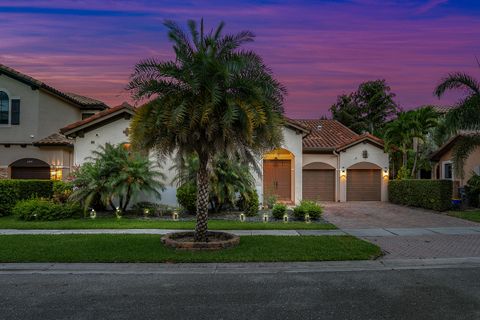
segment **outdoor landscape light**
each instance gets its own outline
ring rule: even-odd
[[[92,208],[90,212],[90,217],[91,219],[95,219],[96,217],[96,211]]]
[[[268,214],[265,213],[263,216],[263,222],[266,223],[268,222],[269,218]]]
[[[178,221],[179,219],[179,215],[177,211],[173,211],[172,215],[172,219],[175,221]]]
[[[284,223],[288,223],[289,219],[288,215],[286,212],[283,216],[283,221]]]
[[[147,217],[149,216],[149,209],[148,208],[144,208],[144,216]]]
[[[241,213],[239,217],[239,218],[241,222],[245,222],[246,218],[245,219],[245,214],[243,213]]]
[[[116,207],[115,214],[117,219],[121,219],[122,217],[121,213],[121,209],[118,207]]]
[[[306,223],[310,223],[311,221],[309,214],[307,214],[309,213],[305,214],[305,221]]]

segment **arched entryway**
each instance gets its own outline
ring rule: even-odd
[[[264,202],[270,197],[275,196],[279,202],[292,202],[294,198],[294,154],[285,149],[276,149],[264,155],[263,162],[263,186]]]
[[[14,162],[10,165],[11,177],[13,179],[50,179],[50,165],[47,163],[41,160],[33,158],[24,158]]]
[[[379,166],[369,162],[359,162],[347,168],[347,201],[381,201],[381,188],[382,178],[381,169]]]
[[[321,201],[335,201],[335,176],[336,171],[334,167],[326,163],[320,162],[314,162],[304,166],[302,174],[302,197],[304,200]]]

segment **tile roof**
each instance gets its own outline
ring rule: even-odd
[[[0,75],[3,74],[18,80],[29,85],[33,88],[39,88],[51,93],[71,102],[76,105],[82,109],[97,109],[102,110],[108,107],[104,102],[91,98],[76,94],[72,93],[64,92],[52,87],[41,81],[37,79],[31,77],[14,69],[1,64],[0,65]]]
[[[121,111],[124,110],[128,112],[133,113],[135,112],[135,108],[126,102],[125,102],[121,104],[121,105],[101,111],[85,119],[78,121],[60,129],[60,133],[65,133],[98,120],[113,114]]]
[[[456,106],[432,106],[435,111],[441,114],[445,114],[452,110],[456,108]]]
[[[72,146],[73,144],[73,140],[68,138],[63,135],[59,133],[54,133],[42,139],[38,140],[33,143],[33,145],[44,146]]]
[[[439,161],[442,155],[449,151],[461,137],[476,136],[480,136],[480,130],[462,130],[457,133],[457,134],[453,136],[449,139],[440,147],[430,155],[430,159],[433,161]]]
[[[303,149],[329,149],[333,150],[359,136],[347,127],[335,120],[324,120],[308,119],[310,120],[302,119],[297,119],[296,122],[298,122],[311,131],[303,140]]]

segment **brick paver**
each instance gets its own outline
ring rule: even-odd
[[[418,259],[431,258],[451,258],[474,257],[480,257],[480,235],[429,235],[427,236],[409,236],[387,237],[365,237],[364,239],[380,246],[384,250],[386,254],[382,259],[401,259],[414,258]]]
[[[337,203],[332,202],[324,204],[325,209],[324,218],[342,229],[375,228],[424,228],[447,227],[457,227],[480,226],[480,224],[457,218],[448,216],[445,214],[423,209],[396,205],[386,202],[355,202]]]

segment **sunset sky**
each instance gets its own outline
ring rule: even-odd
[[[17,69],[60,89],[94,97],[114,106],[130,98],[124,88],[135,63],[150,56],[170,60],[173,56],[162,22],[165,18],[184,23],[189,19],[203,18],[210,27],[224,20],[228,32],[250,29],[257,35],[256,42],[249,46],[262,55],[277,77],[288,89],[286,108],[287,115],[298,118],[315,118],[328,113],[329,108],[339,94],[351,92],[364,80],[385,79],[397,96],[397,100],[403,108],[408,109],[427,104],[447,105],[456,99],[452,93],[440,101],[432,95],[435,84],[450,71],[465,71],[480,79],[480,70],[474,56],[480,57],[480,1],[437,0],[423,1],[383,1],[365,0],[343,1],[139,1],[98,1],[0,0],[0,63]]]

